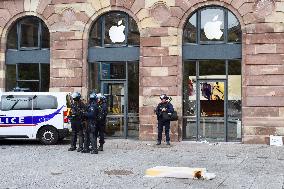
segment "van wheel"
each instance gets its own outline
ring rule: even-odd
[[[42,144],[49,145],[56,144],[58,141],[58,133],[56,129],[52,127],[43,127],[39,132],[39,139]]]

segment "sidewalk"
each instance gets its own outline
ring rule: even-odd
[[[174,143],[169,147],[164,144],[157,147],[153,141],[149,142],[133,140],[117,139],[106,140],[105,150],[97,155],[77,153],[79,152],[67,152],[69,145],[65,141],[63,144],[51,146],[42,146],[37,143],[23,142],[10,143],[6,141],[0,145],[0,161],[1,165],[0,178],[0,188],[101,188],[112,189],[121,188],[125,189],[160,188],[178,189],[185,188],[207,189],[216,188],[224,188],[233,189],[237,188],[284,189],[284,147],[279,147],[264,145],[249,145],[228,143],[208,144],[204,144],[192,142],[184,142]],[[200,180],[165,178],[145,178],[144,175],[145,170],[155,166],[205,167],[208,172],[216,173],[216,178],[212,180]]]

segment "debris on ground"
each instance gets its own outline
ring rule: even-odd
[[[207,144],[210,143],[206,140],[201,140],[200,143],[204,143]]]
[[[273,146],[283,146],[283,141],[282,136],[278,136],[270,135],[270,145]]]
[[[219,143],[217,142],[215,143],[211,143],[208,145],[219,145]]]
[[[63,173],[61,172],[51,172],[51,175],[61,175]]]
[[[115,170],[110,170],[104,171],[105,174],[110,175],[128,175],[133,174],[133,172],[128,170],[125,170],[121,169],[123,170],[117,169],[113,169]]]
[[[185,179],[183,178],[199,179],[210,180],[216,177],[217,176],[213,173],[207,173],[206,168],[200,168],[180,167],[175,167],[161,166],[157,166],[146,170],[145,175],[145,177],[163,177],[180,178]]]

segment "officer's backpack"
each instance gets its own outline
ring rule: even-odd
[[[171,118],[170,121],[177,121],[178,120],[178,116],[176,111],[173,111],[173,112],[170,117]]]
[[[171,114],[166,112],[162,112],[162,117],[164,121],[177,121],[178,120],[178,116],[176,111],[172,111],[174,112],[172,113]]]

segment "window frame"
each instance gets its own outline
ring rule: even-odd
[[[5,81],[6,83],[5,90],[13,90],[8,88],[7,87],[7,82],[11,81],[15,82],[16,87],[18,87],[20,82],[21,83],[36,82],[38,85],[38,91],[43,91],[41,90],[46,88],[42,86],[43,80],[42,76],[43,74],[42,64],[48,64],[50,69],[50,33],[48,28],[44,22],[39,18],[35,16],[26,16],[17,20],[12,26],[8,32],[6,46],[5,61],[5,65],[15,65],[15,78],[11,78],[8,80],[9,77],[6,72]],[[34,24],[38,24],[37,35],[37,46],[33,47],[21,47],[21,43],[23,39],[21,35],[22,33],[22,23],[26,22]],[[38,64],[38,75],[39,73],[38,79],[19,79],[19,64]],[[13,39],[11,44],[16,44],[15,49],[13,45],[9,45],[14,48],[8,48],[9,40],[9,35],[14,35],[12,36],[16,38],[15,42]],[[43,43],[43,35],[45,32],[46,38],[48,41],[48,46],[44,48],[42,47]],[[49,73],[49,78],[45,78],[50,80],[50,70]]]
[[[18,65],[22,63],[17,63],[19,64],[13,64],[11,65],[15,65],[16,78],[15,79],[16,86],[14,87],[19,87],[19,83],[24,82],[35,82],[37,83],[39,87],[37,88],[39,89],[38,92],[43,92],[42,89],[43,88],[42,84],[43,80],[42,75],[42,67],[43,63],[37,63],[38,65],[38,72],[39,76],[37,77],[40,79],[19,79],[19,69]],[[29,63],[32,64],[36,64],[34,63]],[[49,66],[51,65],[49,64],[48,64]],[[6,78],[6,83],[7,81],[7,80]],[[6,90],[8,90],[7,87]],[[26,62],[25,64],[27,64]],[[7,75],[5,76],[7,77]],[[50,70],[50,67],[49,68]]]
[[[40,18],[33,16],[27,16],[22,18],[17,21],[16,22],[12,27],[16,27],[16,46],[17,46],[16,50],[20,51],[37,50],[46,49],[50,49],[50,45],[49,44],[49,48],[42,48],[42,37],[43,25],[45,25],[48,30],[48,28],[45,24]],[[37,20],[38,26],[37,46],[33,47],[21,47],[22,38],[21,33],[22,35],[22,28],[23,22],[30,19],[34,19]],[[10,32],[12,29],[11,27]],[[9,49],[11,48],[6,48]],[[48,31],[49,33],[49,30]],[[50,40],[50,37],[49,38]],[[7,42],[8,44],[8,41]]]

